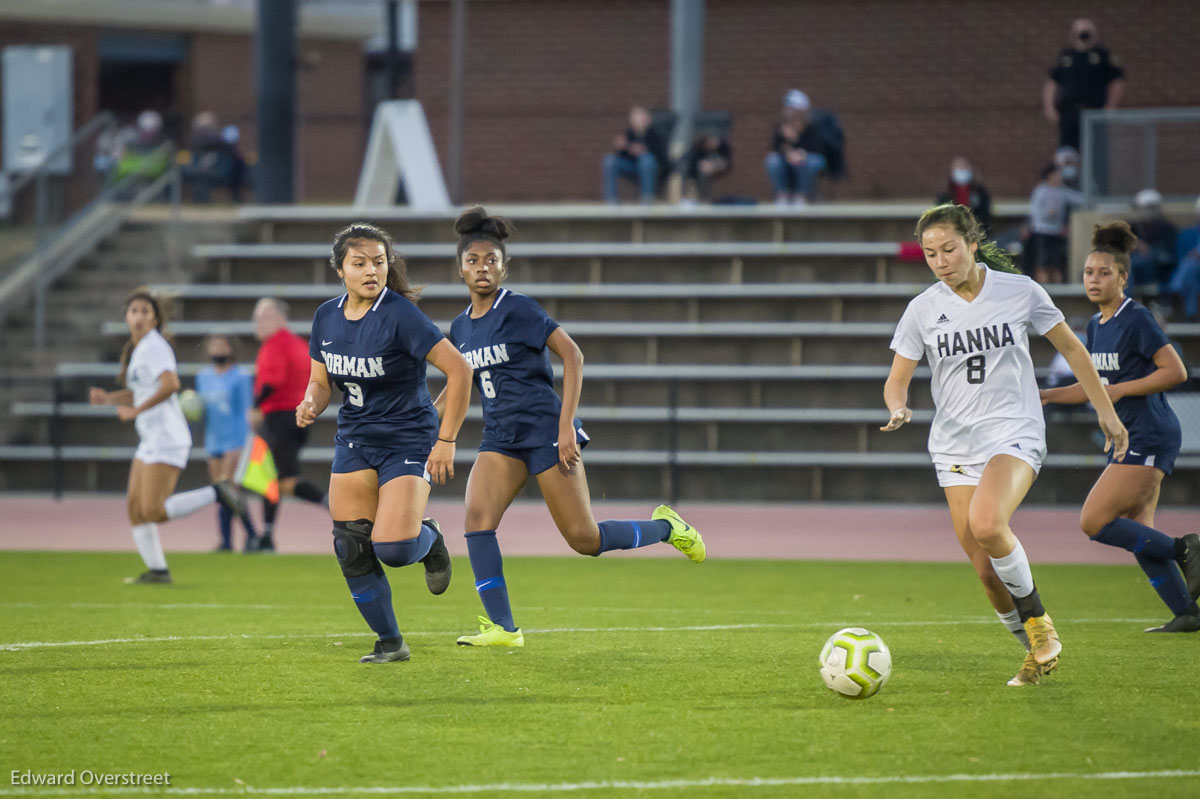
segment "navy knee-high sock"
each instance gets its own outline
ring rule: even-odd
[[[671,525],[666,520],[646,520],[642,521],[626,520],[605,520],[598,523],[600,534],[600,547],[596,555],[612,550],[623,549],[632,549],[667,541],[671,532]]]
[[[1196,604],[1189,594],[1186,583],[1175,561],[1151,557],[1144,554],[1135,554],[1136,560],[1148,577],[1151,584],[1162,600],[1174,615],[1196,611]]]
[[[375,542],[372,547],[378,559],[386,565],[397,568],[412,564],[421,560],[429,553],[430,549],[436,538],[436,532],[428,524],[422,523],[417,538],[393,542]]]
[[[1142,555],[1161,560],[1174,560],[1176,556],[1176,546],[1174,538],[1133,520],[1125,518],[1118,518],[1103,527],[1093,540],[1112,546],[1126,549],[1136,555]]]
[[[487,615],[491,621],[512,633],[517,629],[514,622],[505,580],[503,574],[502,556],[498,543],[495,530],[484,530],[465,533],[469,557],[475,580],[475,586]]]
[[[347,577],[346,580],[358,609],[370,628],[382,639],[389,638],[399,638],[400,634],[393,607],[390,585],[382,567],[377,564],[373,572],[356,577]]]
[[[218,516],[219,530],[222,548],[232,548],[232,524],[233,514],[232,510],[222,505],[218,505]]]

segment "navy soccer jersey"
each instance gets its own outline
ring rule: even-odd
[[[1102,379],[1111,384],[1142,378],[1156,370],[1153,355],[1170,342],[1150,313],[1142,305],[1131,299],[1126,299],[1110,319],[1102,324],[1098,313],[1089,320],[1087,332],[1087,348]],[[1130,435],[1130,454],[1159,453],[1177,451],[1181,444],[1181,428],[1178,420],[1162,392],[1151,395],[1124,397],[1115,404],[1116,412]]]
[[[546,342],[558,325],[532,298],[502,288],[498,291],[489,312],[472,320],[469,307],[451,323],[450,339],[473,368],[473,382],[480,395],[484,418],[483,443],[518,449],[542,446],[557,441],[561,401],[553,386],[553,375]]]
[[[338,418],[338,437],[346,442],[408,451],[414,454],[429,452],[437,436],[438,420],[426,383],[426,355],[443,337],[442,331],[407,298],[385,287],[371,309],[360,320],[346,320],[343,308],[347,295],[324,302],[315,313],[309,343],[310,357],[325,364],[331,380],[344,394]]]

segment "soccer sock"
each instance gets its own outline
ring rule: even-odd
[[[253,538],[257,536],[257,530],[250,512],[248,504],[246,504],[244,513],[239,518],[243,526],[248,537]]]
[[[317,504],[323,504],[325,501],[325,493],[313,484],[306,481],[301,481],[296,484],[293,492],[296,497]]]
[[[144,523],[132,527],[132,535],[137,549],[148,569],[156,571],[167,571],[167,565],[159,537],[157,523]]]
[[[1127,518],[1118,518],[1105,525],[1093,539],[1098,542],[1125,549],[1136,555],[1145,555],[1151,558],[1161,560],[1175,560],[1177,551],[1175,539],[1154,529]]]
[[[1136,560],[1148,577],[1150,583],[1163,601],[1174,615],[1196,611],[1196,604],[1191,598],[1184,579],[1174,560],[1166,560],[1149,556],[1143,552],[1135,555]]]
[[[615,549],[627,550],[667,541],[671,532],[671,525],[666,520],[647,520],[643,521],[623,520],[607,520],[599,522],[600,547],[596,555]]]
[[[1021,621],[1019,610],[1015,609],[1006,613],[994,611],[1002,623],[1027,650],[1030,646],[1028,636]]]
[[[1029,562],[1020,541],[1016,539],[1014,548],[1008,555],[998,558],[991,556],[990,560],[996,573],[1014,597],[1021,598],[1029,596],[1034,590],[1034,583]]]
[[[358,609],[370,628],[381,638],[399,638],[400,634],[393,607],[390,585],[382,567],[376,565],[375,569],[370,573],[356,577],[347,577],[346,581]]]
[[[216,490],[211,485],[201,488],[183,492],[170,496],[164,501],[164,506],[168,519],[176,519],[190,514],[201,508],[213,503],[217,500]]]
[[[513,632],[517,629],[513,617],[503,571],[502,557],[495,530],[484,530],[465,533],[470,562],[475,580],[475,586],[486,613],[490,620],[507,631]]]
[[[374,542],[373,547],[377,558],[384,564],[394,567],[402,567],[418,562],[427,555],[436,538],[436,532],[428,524],[422,523],[417,538],[392,542]]]
[[[224,506],[218,506],[218,521],[222,548],[232,548],[232,526],[233,514],[231,510]]]
[[[279,503],[264,499],[263,504],[263,523],[264,527],[263,534],[264,537],[270,537],[277,517],[279,507]]]

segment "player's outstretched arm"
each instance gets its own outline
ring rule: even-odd
[[[884,400],[890,414],[889,422],[880,428],[881,431],[890,432],[898,429],[911,420],[913,412],[907,407],[909,386],[918,362],[895,353],[889,376],[884,385]]]
[[[1065,322],[1059,322],[1044,335],[1064,357],[1087,397],[1097,412],[1099,426],[1106,437],[1105,452],[1112,448],[1114,460],[1122,461],[1128,448],[1128,432],[1117,416],[1115,409],[1086,348]]]
[[[1068,386],[1064,386],[1048,389],[1043,389],[1038,392],[1043,405],[1051,403],[1058,404],[1081,404],[1087,402],[1087,396],[1079,382]]]
[[[1178,353],[1172,345],[1166,344],[1154,353],[1153,361],[1157,369],[1141,378],[1107,385],[1108,394],[1114,402],[1125,397],[1134,396],[1144,396],[1167,391],[1187,380],[1187,369]]]
[[[580,348],[560,326],[554,330],[547,340],[547,347],[561,359],[564,365],[562,405],[559,422],[558,445],[561,465],[566,469],[570,469],[581,460],[581,452],[577,442],[574,421],[581,396],[584,358]]]
[[[296,423],[298,427],[306,427],[314,423],[319,415],[327,408],[330,399],[331,391],[327,369],[324,363],[311,359],[310,378],[303,400],[296,408]]]
[[[448,339],[442,339],[426,354],[426,360],[445,374],[447,379],[446,387],[439,397],[440,402],[438,439],[430,453],[427,468],[433,483],[444,484],[454,476],[453,465],[456,439],[466,414],[469,402],[472,373],[472,368]]]

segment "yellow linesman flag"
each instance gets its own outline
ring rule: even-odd
[[[261,436],[251,434],[244,446],[234,479],[237,484],[248,490],[261,495],[273,503],[279,502],[280,496],[279,483],[275,464],[267,443]]]

